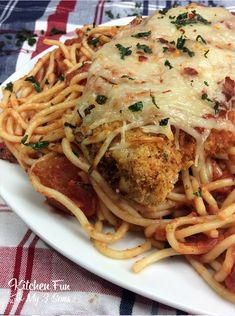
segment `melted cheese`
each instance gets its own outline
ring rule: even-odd
[[[143,125],[148,125],[142,131],[166,133],[169,138],[172,138],[169,128],[159,128],[159,121],[163,118],[169,118],[169,124],[181,129],[195,137],[200,148],[212,128],[230,130],[235,132],[235,128],[231,122],[217,118],[204,118],[215,114],[215,100],[225,105],[226,101],[223,92],[223,85],[226,75],[235,81],[235,17],[230,12],[223,8],[213,8],[203,7],[193,4],[187,7],[172,8],[164,15],[157,12],[143,21],[138,25],[131,24],[121,29],[116,37],[96,52],[89,73],[87,84],[80,102],[78,109],[83,118],[82,130],[85,134],[102,124],[117,121],[124,121],[128,123],[138,122]],[[198,14],[211,23],[207,24],[202,23],[190,24],[183,26],[179,29],[172,23],[178,15],[187,12],[191,15],[193,10]],[[164,51],[163,47],[168,47],[160,39],[176,43],[181,36],[186,39],[184,46],[195,54],[191,58],[188,53],[178,49],[172,52]],[[117,44],[127,47],[131,50],[131,54],[122,59]],[[130,105],[140,101],[144,104],[141,111],[133,112],[129,109]],[[151,49],[153,53],[147,53],[137,48],[137,44],[146,45]],[[106,103],[101,105],[96,102],[97,95],[103,95],[107,97]],[[151,31],[150,36],[138,38],[131,36],[136,34]],[[96,106],[86,117],[84,111],[91,103]],[[187,74],[186,68],[192,68],[197,71],[196,75]],[[202,135],[196,131],[195,127],[202,127],[206,130]],[[139,55],[147,59],[141,62]],[[202,94],[207,95],[207,99],[202,99]],[[175,48],[176,44],[169,44]]]

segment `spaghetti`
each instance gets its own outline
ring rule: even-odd
[[[96,27],[86,26],[76,31],[77,37],[64,43],[46,39],[45,44],[56,45],[56,49],[44,55],[28,75],[5,87],[1,106],[3,110],[0,116],[0,135],[7,147],[28,174],[34,188],[47,197],[50,203],[73,214],[91,239],[96,249],[106,256],[117,259],[125,259],[138,256],[152,249],[150,253],[139,259],[133,266],[133,271],[138,272],[147,266],[165,258],[180,255],[184,256],[205,281],[220,295],[226,299],[235,302],[235,191],[234,187],[235,153],[235,136],[233,103],[235,94],[235,75],[225,62],[232,59],[231,29],[235,19],[226,9],[200,7],[194,4],[187,7],[174,8],[167,12],[157,12],[148,19],[137,18],[126,27]],[[146,239],[143,243],[131,249],[117,250],[109,246],[123,238],[131,230],[139,231]],[[206,62],[218,62],[217,52],[226,60],[210,73],[210,69]],[[216,39],[221,37],[216,32],[221,28],[226,40],[219,49]],[[106,226],[111,227],[113,232],[106,231]]]

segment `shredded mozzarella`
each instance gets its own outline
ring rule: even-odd
[[[220,7],[212,8],[204,7],[193,4],[187,7],[172,8],[164,15],[157,12],[137,25],[131,24],[123,28],[114,39],[96,52],[90,69],[86,87],[79,103],[78,109],[83,118],[81,129],[85,135],[103,124],[116,121],[127,122],[123,124],[121,141],[124,146],[124,132],[126,124],[134,123],[140,126],[145,133],[161,133],[172,139],[171,125],[193,136],[197,140],[196,162],[203,151],[203,144],[212,129],[235,131],[233,123],[216,115],[215,103],[226,104],[226,99],[223,93],[223,85],[226,75],[235,81],[235,16],[225,9]],[[188,23],[177,28],[176,20],[179,15],[187,13],[201,16],[204,22]],[[96,102],[96,98],[101,95],[106,97],[106,101],[103,105]],[[168,127],[161,126],[160,121],[169,117]],[[86,117],[84,112],[91,104],[95,106]],[[196,127],[205,128],[205,133],[197,133]],[[140,109],[137,105],[140,101],[143,106]],[[137,35],[145,32],[146,36]],[[148,126],[143,126],[144,121]]]

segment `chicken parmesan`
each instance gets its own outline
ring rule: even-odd
[[[197,166],[209,156],[215,158],[219,155],[225,155],[235,142],[234,112],[233,107],[235,70],[233,65],[235,64],[235,17],[224,8],[209,8],[196,5],[191,5],[185,8],[180,7],[159,11],[147,19],[137,18],[130,24],[120,30],[113,40],[97,51],[90,67],[86,86],[77,108],[83,120],[77,131],[83,137],[81,141],[89,148],[89,157],[115,189],[134,201],[147,206],[156,206],[163,202],[179,179],[179,173],[193,165]]]
[[[146,18],[138,17],[125,26],[85,26],[75,31],[77,36],[62,43],[51,39],[45,39],[45,44],[58,46],[44,55],[27,75],[13,83],[9,81],[3,90],[0,119],[1,154],[3,159],[16,160],[27,173],[34,188],[45,196],[50,204],[75,216],[97,250],[103,254],[114,259],[124,259],[133,258],[151,250],[145,257],[138,258],[131,269],[136,272],[164,258],[180,255],[184,257],[207,283],[220,295],[231,302],[235,302],[235,178],[235,24],[235,16],[223,7],[212,8],[191,4],[187,6],[160,10]],[[122,239],[133,230],[141,234],[146,241],[130,249],[118,250],[109,246]]]

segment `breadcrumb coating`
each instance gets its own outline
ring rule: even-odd
[[[179,174],[181,170],[189,168],[193,164],[195,157],[196,143],[194,138],[187,134],[181,131],[179,137],[179,149],[176,148],[175,141],[171,141],[162,135],[155,135],[145,134],[138,129],[126,132],[126,148],[122,148],[118,147],[107,151],[100,164],[99,169],[106,179],[111,184],[113,188],[119,191],[130,199],[145,206],[156,206],[162,203],[166,198],[168,193],[171,192],[179,178]],[[235,145],[235,135],[230,132],[213,130],[205,143],[205,153],[215,157],[220,153],[225,153],[230,147]],[[110,132],[110,125],[106,131]]]
[[[161,203],[165,200],[167,195],[173,188],[178,178],[179,173],[182,167],[182,156],[180,152],[174,148],[172,143],[161,137],[153,137],[153,142],[137,144],[138,142],[124,150],[113,150],[111,155],[116,162],[120,175],[119,187],[120,191],[127,194],[129,199],[130,198],[143,205],[157,205]]]

